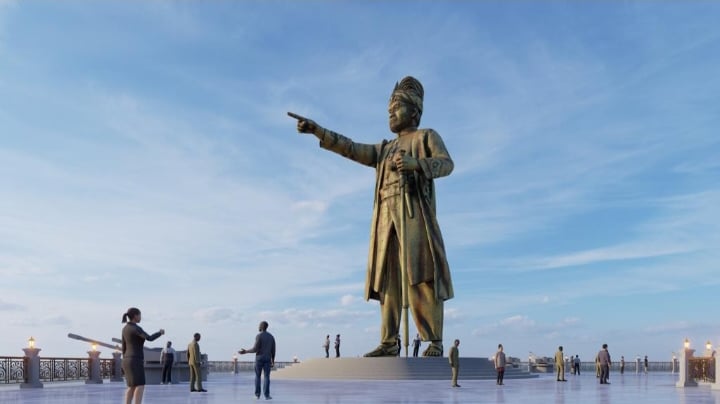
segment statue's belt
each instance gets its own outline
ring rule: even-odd
[[[399,182],[394,182],[389,184],[385,184],[379,191],[379,200],[383,200],[387,198],[396,196],[401,195],[402,191]],[[414,188],[410,180],[406,186],[408,192],[412,192]]]

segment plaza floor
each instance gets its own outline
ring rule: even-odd
[[[461,388],[449,388],[449,381],[358,381],[278,380],[271,384],[272,403],[281,403],[484,403],[621,404],[653,403],[720,404],[720,390],[712,391],[708,385],[691,388],[675,388],[676,375],[661,373],[645,375],[632,373],[623,375],[611,375],[611,385],[599,385],[594,375],[569,376],[567,383],[557,383],[552,376],[545,375],[535,379],[507,381],[504,386],[496,386],[494,381],[459,381]],[[225,374],[213,374],[205,385],[208,393],[189,393],[187,384],[162,386],[146,386],[144,404],[162,403],[217,404],[255,402],[252,374],[243,373],[236,376]],[[119,404],[123,402],[124,383],[107,383],[100,385],[87,385],[76,383],[60,383],[46,384],[44,389],[20,390],[18,386],[0,386],[0,403],[35,404]]]

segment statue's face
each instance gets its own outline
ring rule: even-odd
[[[399,133],[404,129],[414,126],[414,120],[413,116],[414,108],[397,97],[392,97],[390,101],[388,109],[389,115],[389,124],[390,130],[394,133]]]

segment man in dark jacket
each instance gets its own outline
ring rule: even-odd
[[[255,343],[252,349],[240,349],[239,354],[256,353],[255,368],[255,394],[256,398],[260,398],[261,392],[261,374],[264,373],[264,379],[263,388],[265,399],[271,399],[270,392],[270,372],[272,367],[274,367],[276,349],[274,336],[267,332],[268,324],[265,320],[259,324],[259,333],[256,337]]]
[[[609,376],[609,368],[611,364],[611,360],[610,355],[608,351],[608,345],[603,343],[602,348],[597,355],[600,366],[601,373],[600,378],[600,384],[610,384],[608,380]]]

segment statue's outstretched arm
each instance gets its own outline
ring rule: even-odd
[[[377,165],[380,146],[376,145],[357,143],[342,135],[322,127],[312,120],[291,112],[287,112],[289,116],[298,120],[297,125],[298,132],[303,133],[313,133],[320,141],[320,146],[328,150],[332,151],[352,160],[365,165],[373,167]]]

